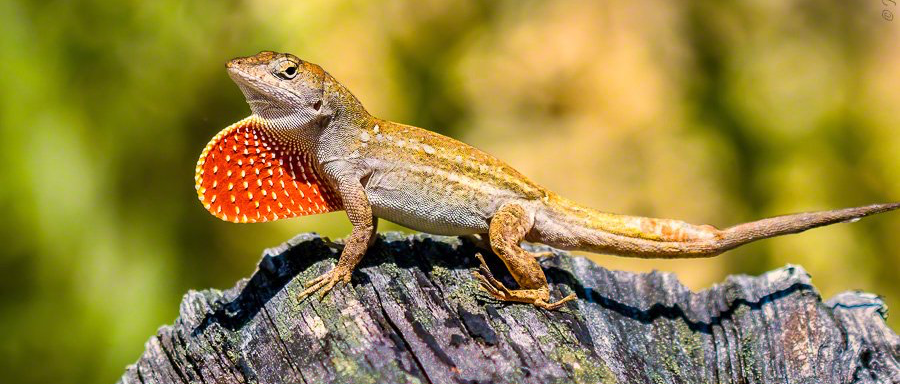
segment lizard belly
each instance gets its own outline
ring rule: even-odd
[[[437,182],[427,174],[384,173],[376,172],[369,180],[365,188],[374,215],[418,231],[441,235],[458,235],[487,233],[489,226],[491,198],[484,196],[476,196],[480,194],[470,187],[457,183]]]

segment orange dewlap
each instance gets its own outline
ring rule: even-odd
[[[239,223],[265,222],[286,218],[331,212],[342,209],[340,200],[328,188],[316,172],[308,156],[263,128],[258,118],[250,116],[224,129],[214,137],[202,152],[196,168],[195,181],[199,199],[207,210],[222,220]]]

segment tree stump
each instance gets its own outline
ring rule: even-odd
[[[387,383],[398,382],[439,383],[537,383],[560,382],[625,383],[900,383],[900,338],[885,324],[886,306],[876,295],[847,291],[824,303],[802,267],[789,265],[757,277],[731,276],[723,283],[695,294],[681,284],[672,273],[640,274],[603,269],[588,260],[553,250],[558,256],[541,260],[556,299],[573,292],[579,297],[561,310],[549,312],[529,305],[499,303],[482,292],[472,274],[477,266],[476,246],[457,238],[390,233],[382,235],[357,269],[350,284],[335,289],[322,301],[316,296],[301,302],[296,298],[304,282],[333,267],[340,247],[313,234],[300,235],[280,246],[265,251],[255,274],[228,290],[190,291],[185,295],[175,325],[162,327],[146,344],[146,350],[135,364],[128,366],[119,383]],[[509,286],[515,285],[495,255],[484,254],[496,275]]]

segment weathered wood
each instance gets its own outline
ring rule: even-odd
[[[581,257],[555,257],[541,260],[557,298],[574,291],[580,297],[563,311],[547,312],[528,305],[503,305],[482,294],[471,274],[476,265],[474,245],[452,238],[387,234],[374,245],[349,285],[335,290],[323,302],[315,298],[300,302],[296,298],[303,282],[333,267],[337,252],[315,235],[301,235],[280,246],[266,251],[254,275],[226,291],[208,290],[187,292],[174,325],[160,328],[137,363],[128,367],[120,383],[179,383],[462,382],[534,383],[555,382],[647,383],[900,383],[900,339],[884,322],[886,307],[877,296],[855,292],[842,293],[824,304],[802,267],[788,266],[757,277],[734,276],[707,290],[693,294],[670,273],[639,274],[607,270]],[[495,264],[492,268],[502,277],[502,267]]]

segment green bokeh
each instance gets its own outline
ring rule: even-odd
[[[200,207],[192,183],[198,153],[218,130],[248,114],[248,108],[223,69],[227,59],[264,50],[289,51],[322,65],[356,92],[373,113],[386,118],[438,130],[508,157],[516,167],[532,171],[538,181],[602,209],[645,215],[666,215],[720,226],[786,212],[900,200],[900,75],[899,24],[881,19],[881,5],[831,1],[641,3],[482,1],[371,2],[367,1],[4,1],[0,2],[0,194],[2,252],[0,258],[0,369],[8,383],[114,382],[159,326],[174,321],[182,294],[188,289],[227,288],[254,270],[260,251],[304,230],[341,238],[350,229],[342,212],[270,224],[240,225],[219,222]],[[681,276],[702,287],[731,273],[757,273],[791,262],[805,265],[825,296],[847,289],[865,289],[884,295],[889,304],[899,305],[900,215],[893,214],[798,237],[760,242],[711,261],[720,269],[699,277]],[[578,167],[565,168],[565,156],[577,156]],[[565,153],[540,150],[557,144]],[[399,228],[383,221],[381,230]]]

